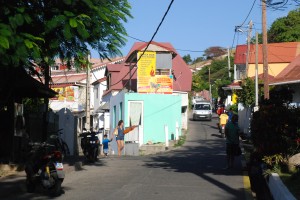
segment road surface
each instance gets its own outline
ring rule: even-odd
[[[217,119],[215,117],[211,122],[203,121],[190,121],[187,140],[184,146],[172,151],[158,155],[134,157],[124,157],[120,158],[114,157],[103,159],[92,165],[85,165],[83,171],[73,171],[67,174],[63,186],[63,194],[55,199],[90,200],[88,199],[119,200],[180,200],[238,200],[245,199],[245,195],[240,160],[237,160],[235,169],[226,170],[225,147],[225,140],[219,137],[218,131],[216,128]],[[10,179],[0,180],[0,194],[0,199],[49,199],[41,190],[34,194],[27,194],[24,185],[24,177],[18,177]],[[6,187],[9,194],[1,192]]]

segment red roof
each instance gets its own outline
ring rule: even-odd
[[[276,76],[275,80],[272,81],[273,84],[279,84],[296,82],[300,82],[300,55],[298,55],[283,71]]]
[[[176,51],[173,46],[169,43],[161,43],[153,42],[150,44],[157,45],[163,48],[173,52],[178,55],[172,60],[172,67],[174,75],[173,86],[173,90],[176,91],[182,91],[186,92],[191,91],[192,75],[192,73],[188,66],[182,58]],[[107,65],[107,72],[111,72],[111,83],[113,86],[104,95],[113,90],[119,90],[123,89],[124,85],[127,81],[129,79],[129,75],[127,75],[123,81],[119,81],[128,73],[129,69],[129,66],[123,63],[124,64],[111,64]],[[132,54],[132,53],[142,49],[145,48],[147,43],[141,42],[136,42],[131,49],[126,59],[127,61],[128,56]],[[136,72],[132,78],[135,82],[131,85],[136,87],[136,81],[137,77]],[[119,83],[115,85],[114,85],[117,81]]]
[[[115,64],[113,65],[109,65],[107,66],[107,70],[110,74],[111,81],[109,90],[105,91],[103,95],[104,96],[110,92],[114,90],[122,90],[124,87],[129,85],[130,75],[129,70],[130,70],[129,66],[128,66],[124,64]],[[134,67],[131,72],[132,88],[130,89],[136,90],[137,78],[136,67]],[[119,72],[118,70],[119,68]]]
[[[127,55],[125,59],[125,62],[129,62],[128,59],[131,55],[137,51],[142,51],[146,47],[148,43],[146,42],[135,42],[134,44]],[[157,42],[153,41],[152,40],[151,45],[154,45],[160,47],[166,51],[166,50],[174,53],[177,55],[178,54],[174,48],[170,43],[164,42]]]
[[[268,77],[269,82],[273,82],[275,79],[275,77],[269,74]],[[263,80],[264,76],[263,73],[258,75],[258,79]],[[255,79],[255,76],[253,76],[249,78],[254,79]]]
[[[61,84],[74,83],[82,81],[84,79],[86,79],[86,74],[84,73],[85,74],[80,73],[82,74],[69,74],[57,76],[52,76],[53,85],[54,84]]]
[[[300,42],[287,42],[285,43],[272,43],[268,44],[268,62],[271,63],[289,63],[293,61],[300,52]],[[247,45],[238,45],[236,48],[235,58],[234,60],[234,64],[244,64],[246,63],[247,51]],[[249,63],[254,65],[255,61],[255,45],[250,45]],[[259,63],[263,63],[262,48],[262,44],[259,44],[258,53],[258,61]]]
[[[107,77],[102,77],[104,78],[99,79],[92,83],[92,85],[97,85],[99,83],[103,82],[107,80]]]

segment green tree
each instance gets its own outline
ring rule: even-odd
[[[268,40],[270,43],[281,42],[291,42],[300,41],[300,8],[298,8],[298,9],[290,11],[286,17],[279,18],[273,22],[268,32]]]
[[[202,69],[193,75],[193,91],[196,91],[209,90],[209,69],[210,67],[211,74],[211,78],[210,82],[212,86],[212,97],[216,98],[220,96],[224,98],[224,93],[222,89],[222,87],[223,87],[231,83],[232,79],[228,77],[228,62],[227,57],[221,60],[213,60],[211,64],[202,68]],[[233,69],[233,57],[231,57],[231,69]]]
[[[84,0],[80,1],[76,0],[52,0],[54,1],[40,0],[32,1],[26,0],[22,1],[0,0],[0,67],[6,66],[10,67],[31,66],[31,61],[33,61],[42,67],[42,71],[45,78],[45,84],[48,88],[50,79],[49,72],[49,66],[53,63],[55,58],[59,57],[69,66],[73,63],[79,69],[88,65],[87,57],[90,47],[98,52],[101,58],[108,58],[120,54],[120,47],[125,44],[125,38],[126,32],[123,24],[130,16],[130,6],[127,0]],[[47,131],[46,112],[44,118],[44,131]],[[44,104],[48,106],[49,99],[45,98]]]
[[[205,59],[205,58],[201,56],[202,57],[198,57],[193,60],[192,63],[193,64],[204,61]]]
[[[300,8],[298,8],[298,9],[290,11],[286,17],[279,18],[274,21],[268,31],[268,42],[270,43],[291,42],[295,42],[300,41]],[[258,36],[258,43],[262,44],[262,35],[261,32]],[[255,37],[252,37],[251,42],[253,44],[255,44]]]
[[[191,64],[192,60],[190,54],[186,54],[188,55],[185,55],[182,57],[183,59],[186,63],[187,64],[189,64],[187,65]]]
[[[243,104],[245,106],[252,106],[255,102],[255,85],[254,80],[250,78],[247,78],[243,80],[241,85],[242,89],[241,90],[237,90],[238,102]]]
[[[51,1],[40,0],[34,1],[18,1],[2,0],[0,11],[0,55],[1,59],[0,66],[10,66],[31,65],[28,61],[32,60],[44,67],[52,62],[56,56],[68,61],[69,66],[72,61],[76,63],[83,63],[83,58],[88,52],[88,48],[91,47],[99,52],[100,57],[107,58],[121,53],[119,49],[124,44],[126,32],[121,21],[126,21],[130,14],[130,6],[127,0],[85,0],[81,1],[73,0]]]

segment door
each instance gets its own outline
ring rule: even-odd
[[[138,126],[138,128],[134,129],[130,134],[126,134],[126,141],[131,142],[143,144],[143,101],[128,101],[128,124],[126,125],[131,126]]]

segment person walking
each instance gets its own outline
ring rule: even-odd
[[[229,120],[225,127],[226,143],[227,164],[227,169],[232,168],[233,168],[235,155],[236,156],[238,156],[242,153],[241,152],[239,145],[239,128],[237,124],[238,118],[238,116],[237,115],[233,115],[230,122]]]
[[[118,156],[121,156],[122,151],[124,148],[124,138],[125,134],[126,134],[131,131],[136,127],[138,126],[132,126],[128,128],[125,131],[124,128],[124,121],[122,120],[121,119],[118,123],[118,125],[115,130],[117,134],[116,133],[116,138],[118,149]]]
[[[113,141],[111,140],[113,139],[108,139],[107,133],[106,135],[105,133],[102,144],[103,146],[103,152],[106,158],[108,156],[109,148],[109,142]]]

